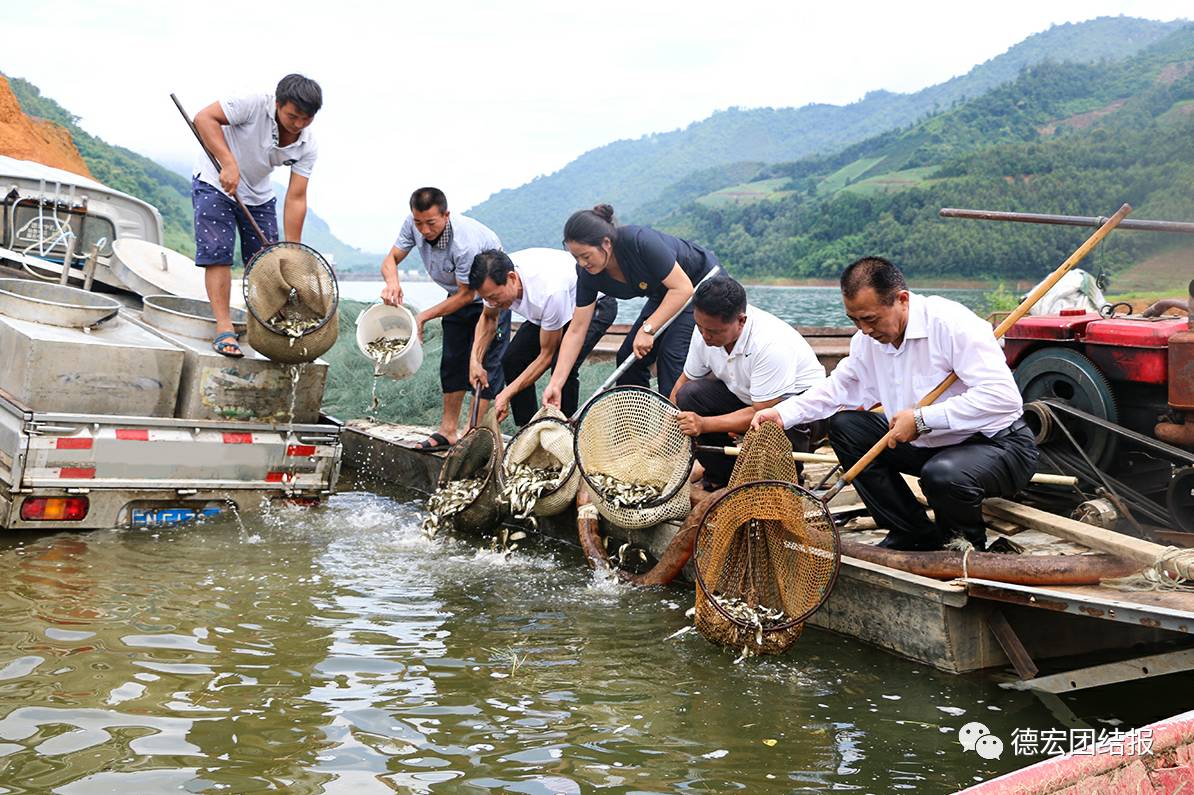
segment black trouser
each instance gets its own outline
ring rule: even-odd
[[[575,413],[579,403],[579,368],[616,317],[617,305],[615,298],[603,295],[596,303],[592,318],[578,357],[563,386],[561,398],[561,410],[567,417]],[[501,361],[506,383],[512,383],[540,354],[540,326],[528,321],[522,324],[511,340]],[[535,385],[531,384],[513,396],[510,401],[511,412],[517,425],[522,426],[530,422],[537,410],[538,403]],[[550,364],[554,373],[559,349]],[[570,323],[563,327],[565,334]]]
[[[1038,451],[1027,425],[1020,419],[991,438],[978,433],[955,445],[930,448],[903,443],[887,449],[852,483],[878,525],[927,548],[936,548],[958,533],[981,549],[986,539],[981,501],[988,497],[1010,497],[1026,486],[1036,468]],[[841,411],[829,420],[829,440],[844,468],[849,468],[889,431],[888,419],[878,412]],[[901,472],[919,476],[921,488],[936,517],[935,527],[901,476]]]
[[[661,333],[656,334],[653,346],[647,355],[631,366],[617,381],[618,385],[650,386],[651,366],[656,365],[658,393],[668,397],[683,370],[695,324],[692,307],[689,306],[679,313],[671,324]],[[627,357],[633,355],[633,342],[643,322],[657,310],[662,300],[662,296],[649,298],[629,331],[617,354],[617,363],[621,364]]]
[[[749,406],[729,390],[722,381],[710,378],[691,380],[679,389],[676,402],[679,410],[693,412],[703,417],[718,416],[733,413]],[[697,451],[696,457],[705,469],[704,478],[711,487],[720,488],[728,482],[735,459],[727,455]],[[794,426],[786,432],[795,452],[809,452],[823,433],[823,423],[819,422],[811,425]],[[695,438],[698,445],[734,446],[734,441],[728,433],[706,433]],[[802,468],[798,463],[796,471],[801,472]]]
[[[469,373],[471,354],[477,323],[482,311],[482,303],[475,302],[441,318],[443,339],[440,369],[441,390],[446,393],[470,390]],[[501,361],[510,338],[511,312],[505,309],[499,316],[496,334],[486,350],[483,363],[487,373],[489,384],[481,393],[482,399],[492,399],[505,385]]]

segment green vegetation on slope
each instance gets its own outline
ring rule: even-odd
[[[1085,22],[1057,26],[1027,39],[964,75],[909,95],[877,91],[848,106],[810,105],[800,108],[729,109],[680,130],[621,141],[587,152],[552,175],[542,176],[518,188],[501,191],[467,212],[495,229],[509,248],[557,244],[563,223],[572,211],[603,201],[613,204],[624,221],[639,221],[659,215],[657,211],[648,212],[669,189],[695,172],[746,161],[785,162],[819,153],[829,153],[882,132],[903,127],[1015,79],[1024,67],[1051,59],[1087,62],[1128,57],[1174,31],[1176,24],[1121,17],[1105,17]],[[744,181],[737,179],[709,187],[706,192]]]
[[[53,100],[43,96],[38,88],[22,78],[8,78],[12,89],[26,114],[50,120],[68,130],[85,162],[97,181],[150,203],[161,212],[166,246],[190,256],[194,255],[193,223],[189,184],[186,179],[149,159],[125,148],[111,145],[83,130],[77,123],[78,119]]]
[[[1133,204],[1137,218],[1194,219],[1194,196],[1187,187],[1194,181],[1194,115],[1182,110],[1194,99],[1194,27],[1190,25],[1124,63],[1044,64],[1026,70],[1015,82],[903,130],[885,133],[832,156],[763,167],[754,179],[775,193],[777,177],[787,177],[790,195],[743,205],[713,205],[699,200],[648,221],[711,246],[733,271],[744,277],[832,278],[851,260],[868,252],[892,257],[917,276],[1031,278],[1056,265],[1090,232],[1080,229],[939,219],[936,211],[945,206],[1087,215],[1109,214],[1125,200]],[[1092,267],[1116,270],[1172,245],[1173,240],[1153,233],[1116,234],[1096,253]]]

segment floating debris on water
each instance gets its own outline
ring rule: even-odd
[[[657,499],[662,495],[662,489],[656,484],[627,481],[623,481],[612,476],[598,473],[590,476],[590,480],[597,489],[602,500],[615,507],[624,508],[631,508],[638,507]]]
[[[477,497],[483,489],[485,480],[478,478],[451,481],[438,489],[427,501],[427,516],[422,520],[421,529],[429,539],[435,538],[444,522],[467,508]]]
[[[562,468],[540,468],[525,464],[514,464],[506,470],[500,500],[508,506],[514,519],[528,520],[532,527],[537,527],[537,523],[532,514],[537,501],[543,494],[552,491],[560,484]]]
[[[667,636],[664,640],[670,640],[681,637],[694,630],[696,628],[691,625],[687,625]]]
[[[370,357],[374,359],[378,368],[387,364],[407,347],[409,343],[409,338],[394,338],[382,336],[366,344],[366,349]],[[380,369],[375,369],[375,375],[381,375]]]

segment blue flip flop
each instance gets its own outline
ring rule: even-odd
[[[239,346],[238,337],[235,332],[224,332],[216,336],[212,344],[213,350],[222,355],[231,358],[242,358],[244,354]]]

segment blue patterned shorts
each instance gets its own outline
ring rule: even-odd
[[[231,265],[237,231],[240,235],[242,264],[246,264],[263,245],[234,200],[209,184],[193,176],[192,185],[196,247],[195,263],[200,266],[217,265]],[[278,240],[278,225],[275,199],[271,198],[267,203],[247,207],[265,235],[272,240]]]

